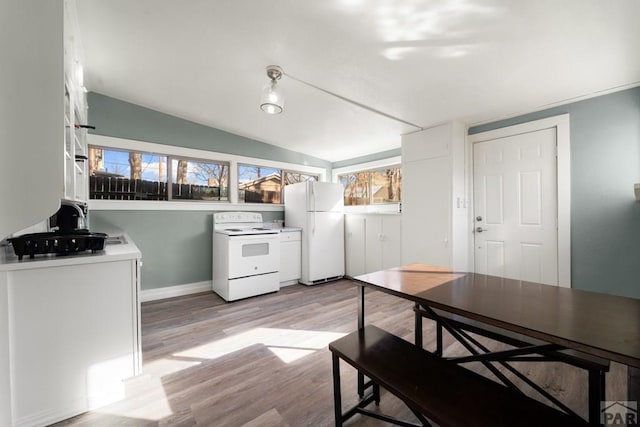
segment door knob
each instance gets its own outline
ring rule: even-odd
[[[477,216],[476,219],[476,221],[482,221],[482,216]]]
[[[481,233],[485,231],[489,231],[487,229],[483,229],[483,228],[479,226],[480,227],[478,227],[474,230],[479,233]]]

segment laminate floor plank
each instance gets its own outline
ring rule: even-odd
[[[357,328],[357,288],[351,281],[343,280],[310,287],[298,285],[283,288],[279,292],[229,303],[210,292],[142,304],[143,374],[125,381],[125,399],[61,422],[58,426],[210,426],[285,427],[333,425],[333,391],[329,342]],[[558,363],[520,363],[518,368],[566,401],[571,408],[584,415],[586,411],[586,372]],[[366,321],[413,342],[413,304],[396,297],[367,289],[365,299]],[[607,386],[608,400],[626,400],[626,367],[613,363]],[[373,410],[415,421],[413,414],[394,396],[382,389],[381,407],[369,406]],[[356,372],[345,363],[341,363],[343,408],[356,404]],[[376,427],[389,425],[381,421],[357,415],[345,425],[355,427]],[[451,356],[468,354],[461,345],[446,333],[444,338],[445,354]],[[435,348],[434,322],[425,321],[423,335],[426,348]],[[491,349],[509,348],[482,337],[476,338]],[[487,370],[479,364],[469,364],[470,368],[491,377]]]

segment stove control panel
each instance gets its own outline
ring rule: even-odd
[[[261,223],[263,222],[261,213],[253,212],[219,212],[214,214],[214,219],[213,217],[214,224],[229,223]]]

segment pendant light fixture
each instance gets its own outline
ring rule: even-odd
[[[277,81],[282,77],[283,71],[279,66],[274,65],[270,65],[266,67],[267,75],[272,81],[264,87],[262,91],[260,107],[265,112],[269,114],[278,114],[283,112],[284,100],[282,93],[277,85]]]

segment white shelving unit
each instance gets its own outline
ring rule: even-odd
[[[87,144],[86,129],[80,126],[87,124],[87,108],[86,97],[83,85],[83,72],[81,64],[81,50],[77,36],[75,12],[75,6],[72,1],[66,0],[65,7],[64,52],[65,86],[64,139],[64,172],[63,199],[85,202],[88,197]]]

